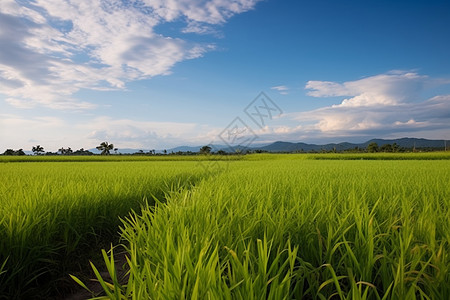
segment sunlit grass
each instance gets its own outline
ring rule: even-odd
[[[194,188],[170,195],[166,202],[130,215],[122,225],[122,235],[128,254],[129,277],[126,282],[105,287],[110,293],[132,299],[363,299],[447,299],[450,294],[450,262],[449,253],[450,231],[450,196],[448,184],[450,180],[450,161],[287,161],[271,161],[237,162],[231,165],[230,171],[212,179],[206,179]],[[105,261],[111,264],[111,257]]]
[[[25,157],[26,163],[9,161],[3,157],[0,172],[0,298],[30,298],[43,297],[47,294],[45,289],[57,286],[56,281],[67,278],[72,264],[84,264],[94,251],[100,254],[99,247],[118,240],[114,236],[119,232],[127,253],[129,275],[126,279],[118,278],[111,253],[104,252],[103,257],[113,281],[96,276],[111,298],[154,299],[256,299],[447,299],[450,294],[450,259],[449,255],[450,227],[449,193],[450,165],[448,153],[417,153],[391,154],[256,154],[240,156],[143,156],[96,156],[90,161],[79,161],[86,157],[55,157],[53,162],[31,162],[42,157]],[[92,268],[105,269],[98,262]]]
[[[0,296],[15,297],[28,297],[34,293],[32,289],[43,289],[47,283],[61,278],[66,266],[76,264],[79,256],[91,252],[91,248],[97,246],[106,241],[111,243],[113,236],[117,233],[120,222],[119,217],[127,214],[132,210],[138,211],[143,203],[153,203],[153,197],[161,199],[165,193],[184,187],[189,187],[204,176],[194,162],[179,162],[175,164],[164,162],[100,162],[78,163],[74,162],[56,163],[29,162],[31,163],[8,163],[0,164],[0,268],[4,263],[0,276]]]

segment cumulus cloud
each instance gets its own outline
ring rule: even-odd
[[[177,63],[185,60],[197,58],[214,49],[214,45],[210,43],[199,44],[188,40],[161,35],[155,32],[155,27],[165,22],[181,21],[187,24],[183,32],[200,33],[214,33],[213,26],[223,24],[232,16],[252,9],[259,0],[237,0],[233,1],[217,0],[197,0],[163,1],[149,0],[133,1],[111,0],[74,1],[66,0],[37,0],[30,2],[3,0],[0,10],[0,92],[10,99],[8,103],[15,106],[27,108],[40,105],[56,109],[88,109],[96,106],[87,102],[80,103],[73,95],[81,89],[111,90],[124,88],[127,82],[170,74],[172,67]]]
[[[450,132],[450,95],[440,95],[423,101],[421,94],[431,80],[435,86],[437,81],[446,84],[447,80],[434,80],[426,76],[411,72],[395,71],[358,80],[341,83],[325,81],[310,81],[305,85],[309,95],[315,97],[349,97],[342,100],[339,104],[323,107],[315,110],[289,114],[290,117],[305,125],[302,130],[310,136],[342,137],[355,136],[380,137],[395,134],[410,134],[416,132],[434,131],[438,130],[449,138]]]
[[[382,74],[365,78],[359,80],[340,83],[325,81],[308,81],[305,88],[309,90],[308,95],[316,97],[351,96],[351,98],[347,98],[342,101],[341,106],[362,106],[385,105],[393,105],[417,100],[428,76],[423,76],[413,72],[406,72],[394,71],[386,74]]]

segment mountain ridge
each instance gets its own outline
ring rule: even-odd
[[[447,144],[445,140],[435,140],[420,138],[411,138],[403,137],[405,138],[391,139],[385,139],[375,138],[362,143],[354,143],[346,142],[336,143],[318,144],[299,142],[292,142],[278,141],[262,146],[238,147],[230,147],[226,145],[211,145],[214,152],[221,150],[228,152],[234,152],[234,149],[249,150],[255,151],[258,150],[270,152],[299,152],[320,151],[324,150],[329,151],[336,149],[336,151],[341,151],[350,150],[355,148],[364,149],[371,143],[375,142],[379,146],[386,144],[392,144],[396,143],[399,147],[406,148],[440,148],[445,149],[445,145],[448,144],[446,148],[450,148],[450,140]],[[198,152],[201,146],[196,147],[194,146],[178,146],[178,147],[167,149],[167,153],[185,152],[189,151],[194,152]],[[157,152],[161,152],[161,150],[157,150]]]

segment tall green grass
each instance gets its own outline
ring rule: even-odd
[[[198,167],[196,162],[180,162],[176,164],[165,162],[116,162],[112,161],[107,163],[99,162],[78,163],[74,162],[55,162],[5,163],[0,165],[0,298],[45,298],[49,291],[59,285],[58,281],[67,277],[67,272],[83,262],[87,255],[92,254],[92,250],[116,239],[121,217],[126,215],[132,210],[138,211],[144,203],[153,204],[153,196],[161,200],[165,194],[183,187],[188,188],[205,176],[202,169]]]
[[[124,246],[127,252],[128,277],[121,281],[115,273],[112,254],[103,254],[113,281],[108,283],[97,273],[98,280],[103,281],[106,298],[117,299],[448,299],[450,295],[450,260],[449,253],[450,231],[450,161],[355,161],[269,160],[236,162],[230,165],[230,171],[203,181],[194,188],[171,194],[166,200],[144,208],[140,213],[133,213],[124,220],[121,231]]]
[[[104,280],[102,284],[109,298],[124,297],[138,299],[154,298],[289,299],[294,298],[317,299],[447,299],[449,295],[450,269],[449,257],[450,221],[449,203],[450,162],[446,153],[408,153],[404,154],[296,154],[260,154],[229,157],[200,156],[188,157],[94,157],[84,161],[85,157],[56,157],[54,162],[30,162],[45,159],[40,157],[24,157],[25,163],[13,162],[2,156],[0,168],[0,298],[45,298],[76,265],[86,268],[85,259],[100,247],[116,239],[115,234],[119,231],[127,251],[129,276],[126,280],[117,277],[112,254],[102,253],[113,279],[111,283]],[[178,161],[158,161],[172,158]]]

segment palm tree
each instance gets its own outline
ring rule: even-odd
[[[32,148],[32,152],[36,154],[36,155],[40,155],[39,154],[44,152],[44,148],[42,146],[38,145],[33,147]]]
[[[100,150],[101,152],[102,150],[101,155],[108,155],[110,154],[110,150],[112,150],[114,149],[114,145],[107,142],[103,142],[99,145],[101,146],[97,146],[96,149]]]
[[[57,151],[62,154],[60,155],[69,155],[73,153],[73,151],[69,146],[66,150],[64,147],[61,148]]]

